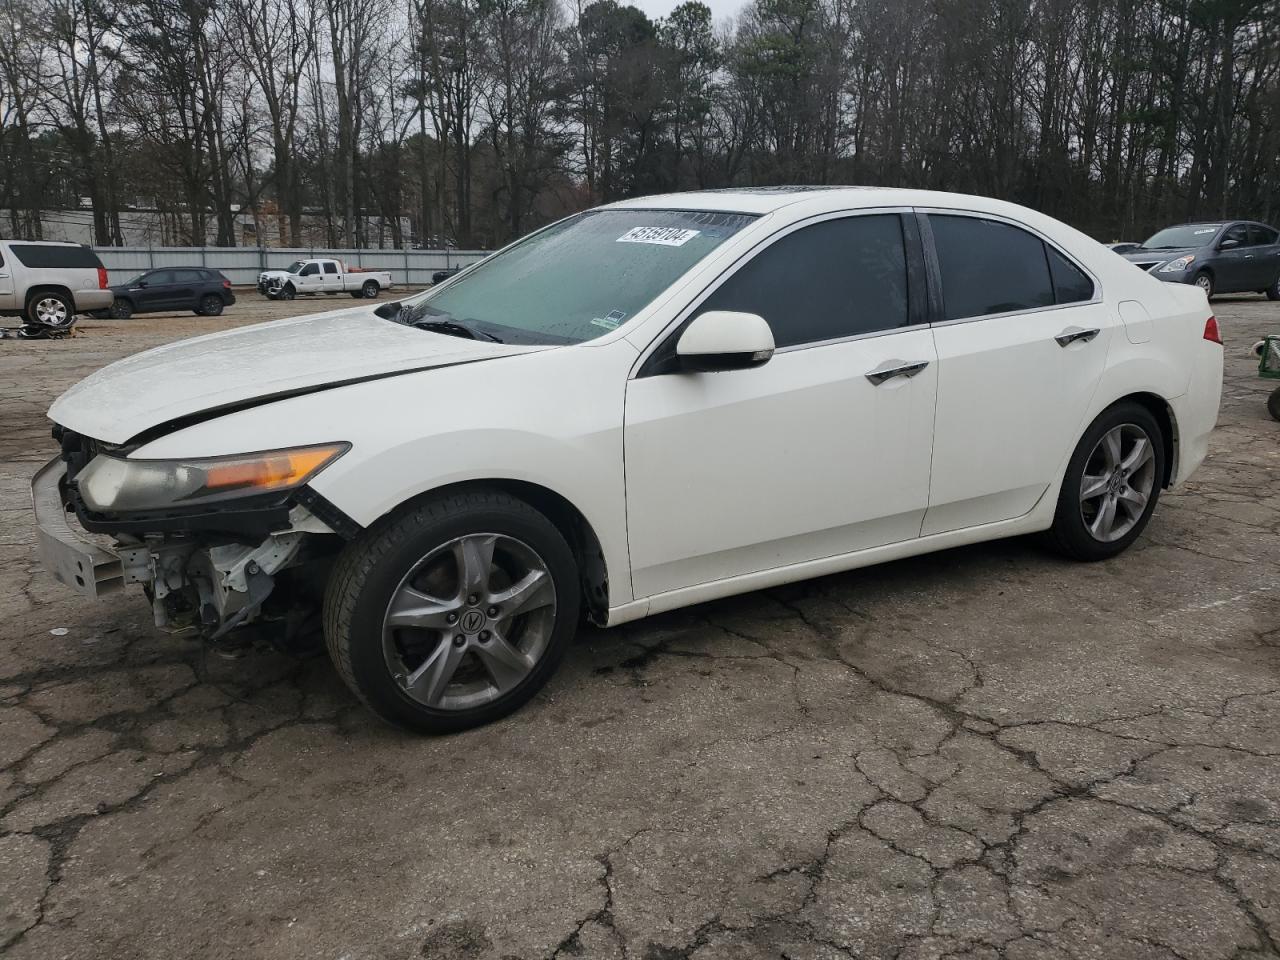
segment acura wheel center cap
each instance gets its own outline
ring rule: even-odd
[[[476,609],[472,609],[464,613],[461,619],[460,625],[463,631],[469,634],[478,632],[484,626],[486,618],[482,612]]]

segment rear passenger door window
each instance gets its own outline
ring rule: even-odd
[[[958,320],[1041,308],[1056,304],[1055,287],[1043,241],[1027,231],[1000,221],[970,216],[930,214],[929,221],[933,234],[941,281],[945,320]],[[1064,293],[1070,294],[1069,278],[1064,278]]]
[[[729,278],[699,307],[698,314],[715,309],[756,313],[768,320],[778,349],[846,338],[906,326],[909,314],[907,266],[901,218],[896,214],[874,214],[827,220],[801,228],[771,243]]]

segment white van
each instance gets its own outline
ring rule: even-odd
[[[110,307],[113,297],[108,282],[107,271],[91,248],[72,242],[0,240],[0,316],[22,316],[28,324],[57,328],[71,326],[77,314]]]

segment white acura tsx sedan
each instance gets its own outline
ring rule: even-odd
[[[1119,555],[1142,533],[1162,490],[1184,481],[1202,461],[1219,406],[1223,358],[1217,324],[1199,287],[1161,283],[1071,227],[1028,209],[984,198],[909,190],[776,188],[654,196],[590,210],[535,232],[429,291],[394,302],[254,326],[175,343],[114,363],[67,391],[49,411],[62,452],[32,480],[43,563],[54,576],[88,596],[141,583],[160,627],[199,633],[215,644],[323,635],[336,666],[353,691],[386,720],[420,731],[455,731],[509,714],[547,682],[584,617],[606,627],[688,604],[957,545],[1041,531],[1067,556],[1092,561]]]

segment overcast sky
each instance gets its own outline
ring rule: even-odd
[[[629,0],[631,4],[644,11],[652,20],[668,15],[682,0]],[[738,12],[744,4],[746,0],[701,0],[709,6],[712,12],[713,21],[718,24],[726,20]],[[618,0],[626,6],[628,0]]]

